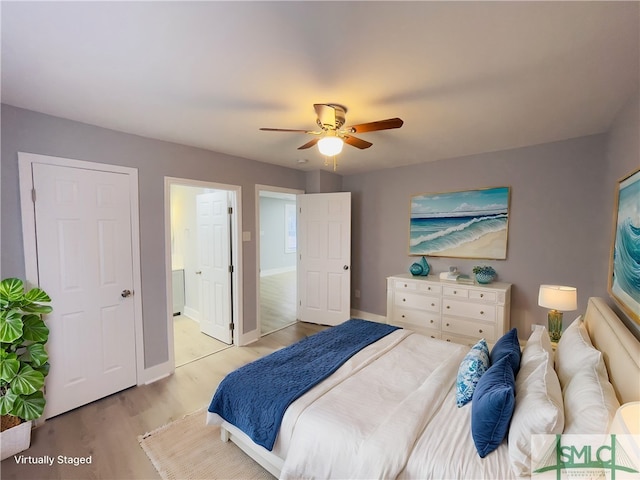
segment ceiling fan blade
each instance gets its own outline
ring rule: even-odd
[[[263,131],[267,131],[288,132],[307,133],[312,134],[319,133],[321,132],[315,132],[306,130],[298,129],[289,129],[269,128],[261,128],[259,130]]]
[[[393,129],[400,128],[404,122],[398,117],[389,119],[361,124],[348,127],[345,130],[351,133],[361,133],[380,130]]]
[[[350,145],[360,149],[364,149],[368,148],[372,146],[372,143],[369,142],[350,135],[344,135],[343,138],[344,142]]]
[[[297,148],[300,150],[305,149],[306,149],[310,148],[314,146],[318,143],[319,139],[320,138],[314,138],[305,144]]]

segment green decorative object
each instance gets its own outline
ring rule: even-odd
[[[430,271],[430,267],[426,260],[427,259],[423,256],[420,261],[412,264],[409,269],[411,274],[415,276],[427,276]]]
[[[24,421],[35,420],[43,414],[45,401],[42,389],[49,370],[48,355],[44,347],[48,340],[49,330],[42,318],[43,314],[51,313],[52,308],[44,303],[52,302],[47,293],[37,287],[25,292],[23,281],[16,278],[10,278],[0,281],[0,415],[16,417]]]
[[[490,283],[495,279],[496,273],[493,267],[485,265],[481,266],[473,266],[473,272],[475,275],[476,281],[481,284],[486,284]]]

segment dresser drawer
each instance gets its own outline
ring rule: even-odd
[[[494,305],[468,302],[461,302],[448,299],[443,300],[443,315],[449,315],[460,316],[492,322],[494,322],[496,318],[496,308]]]
[[[440,316],[438,312],[431,313],[419,310],[396,308],[392,318],[392,323],[400,323],[409,325],[435,329],[440,329]]]
[[[497,296],[495,292],[489,292],[474,290],[469,290],[469,299],[471,299],[491,303],[496,303],[497,299]]]
[[[436,295],[440,296],[441,292],[441,287],[440,285],[421,283],[418,286],[418,291],[422,293]]]
[[[445,296],[463,298],[469,298],[469,290],[464,288],[449,286],[443,286],[443,295]]]
[[[448,342],[460,344],[470,346],[468,347],[473,347],[481,337],[479,338],[462,336],[449,334],[445,332],[442,334],[441,339]]]
[[[443,334],[446,333],[457,334],[478,339],[484,338],[489,342],[493,342],[495,335],[495,325],[482,323],[473,321],[454,318],[443,317],[442,322],[442,328]]]
[[[418,283],[407,280],[408,281],[400,281],[396,280],[395,283],[395,288],[397,292],[408,291],[413,291],[414,292],[418,290]]]
[[[440,299],[437,297],[433,297],[400,291],[401,292],[396,292],[395,299],[395,305],[401,308],[413,308],[433,312],[440,312]]]

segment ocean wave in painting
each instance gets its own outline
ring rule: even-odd
[[[489,233],[507,230],[508,214],[497,214],[497,215],[450,217],[422,218],[411,218],[411,229],[410,248],[412,252],[425,254],[437,252],[457,247],[475,241]]]
[[[630,218],[627,218],[618,224],[614,254],[614,278],[619,287],[638,303],[640,303],[640,228],[633,225]]]

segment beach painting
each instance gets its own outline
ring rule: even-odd
[[[640,169],[620,181],[617,196],[612,249],[611,254],[609,282],[609,292],[631,318],[640,324]]]
[[[510,187],[496,187],[484,189],[432,194],[422,194],[411,197],[409,254],[448,257],[490,259],[506,259],[507,247]]]

